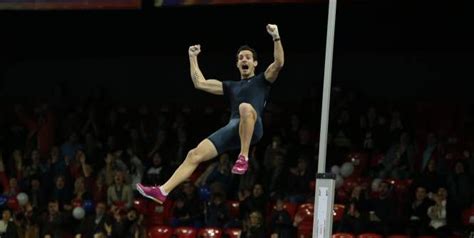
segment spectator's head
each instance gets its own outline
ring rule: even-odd
[[[18,183],[17,179],[12,177],[12,178],[9,179],[9,185],[11,191],[12,189],[12,191],[18,188]]]
[[[390,194],[390,184],[388,182],[384,181],[382,181],[379,186],[379,196],[382,198],[388,197]]]
[[[39,190],[40,188],[40,181],[38,177],[31,177],[30,183],[31,185],[31,189],[34,190]]]
[[[105,203],[103,202],[97,202],[95,209],[96,215],[99,216],[105,215],[106,211],[107,208]]]
[[[463,174],[465,171],[465,167],[463,162],[461,161],[457,161],[454,166],[454,173],[458,175],[461,174]]]
[[[15,162],[19,161],[17,160],[22,161],[23,157],[23,154],[21,150],[19,149],[15,149],[12,154],[12,157]]]
[[[116,171],[114,179],[115,184],[118,185],[123,185],[124,183],[124,176],[123,172],[119,171]]]
[[[84,179],[83,177],[80,177],[76,178],[74,185],[74,192],[76,193],[80,193],[85,191],[85,186]]]
[[[427,172],[433,173],[436,172],[436,161],[434,159],[430,159],[428,162],[427,168]]]
[[[190,182],[188,181],[184,183],[183,184],[183,192],[186,196],[190,196],[194,195],[194,194],[196,190],[195,186]]]
[[[214,195],[213,193],[212,200],[213,204],[218,205],[222,204],[224,202],[224,198],[222,194],[220,193],[215,193]]]
[[[283,197],[277,197],[275,205],[275,209],[276,211],[280,211],[284,210],[284,205],[285,201],[284,201]]]
[[[222,167],[230,167],[230,159],[228,154],[227,153],[223,153],[220,157],[219,155],[219,166]]]
[[[59,213],[59,202],[56,200],[51,200],[48,204],[48,212],[50,215],[54,215]]]
[[[10,210],[9,209],[5,209],[4,211],[3,209],[2,216],[2,220],[6,223],[10,221],[12,216],[12,214]]]
[[[99,233],[95,233],[93,237],[94,238],[106,238],[107,236],[102,232],[97,232]]]
[[[263,191],[263,187],[262,185],[257,183],[257,184],[254,185],[252,194],[253,194],[254,197],[258,197],[263,196],[264,190]]]
[[[427,196],[427,191],[425,187],[420,186],[416,188],[415,195],[417,201],[421,201],[425,199]]]
[[[263,218],[262,214],[258,211],[254,211],[249,214],[249,225],[252,227],[257,227],[262,226],[263,222]]]
[[[273,136],[272,139],[272,148],[275,149],[279,148],[281,145],[281,137],[279,136]]]
[[[57,176],[55,181],[56,189],[63,189],[65,186],[65,180],[64,176],[60,175],[61,176]]]
[[[40,161],[40,155],[39,151],[35,149],[35,151],[34,149],[31,153],[31,162],[34,164],[38,164]]]
[[[185,203],[185,199],[184,196],[178,196],[175,201],[175,203],[176,207],[180,209],[184,207]]]
[[[359,198],[363,188],[361,187],[363,186],[357,185],[355,186],[354,187],[352,191],[351,197],[355,198]]]
[[[307,159],[303,157],[299,157],[301,158],[298,158],[297,166],[297,170],[302,172],[305,171],[306,171],[308,162],[307,163]]]
[[[51,148],[50,154],[51,158],[51,162],[53,163],[59,160],[60,155],[60,151],[58,146],[55,146]]]
[[[113,152],[115,151],[110,150],[105,153],[105,157],[104,157],[106,165],[113,164],[115,162],[116,158],[117,158],[115,153]]]
[[[152,165],[153,167],[157,167],[161,166],[162,160],[161,155],[157,152],[156,151],[153,155]]]
[[[437,193],[438,197],[442,200],[446,200],[448,196],[448,192],[446,188],[444,187],[439,187]]]

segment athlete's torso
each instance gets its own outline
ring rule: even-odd
[[[251,104],[256,111],[258,115],[257,116],[261,117],[269,94],[271,83],[265,79],[264,72],[247,79],[238,81],[224,81],[223,84],[224,95],[228,98],[230,102],[231,112],[231,118],[239,118],[239,105],[242,103],[247,103]]]

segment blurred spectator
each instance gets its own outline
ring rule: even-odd
[[[19,237],[16,224],[13,222],[12,215],[11,211],[9,209],[5,209],[2,213],[2,218],[0,221],[0,237],[11,238],[15,238]]]
[[[425,234],[429,224],[430,220],[428,216],[428,208],[433,205],[433,201],[428,198],[428,193],[426,188],[422,186],[418,186],[415,191],[415,196],[413,200],[409,205],[407,209],[407,233],[411,236],[416,236],[420,235]]]
[[[275,208],[271,213],[271,217],[270,230],[271,234],[276,234],[278,238],[289,238],[294,237],[294,233],[292,225],[292,220],[290,215],[287,210],[284,209],[284,201],[282,197],[278,197],[276,201]]]
[[[123,171],[122,173],[117,171],[115,175],[114,182],[111,186],[109,186],[107,194],[108,205],[111,206],[117,206],[123,208],[129,208],[132,206],[133,198],[133,194],[130,185],[126,184],[125,184]]]

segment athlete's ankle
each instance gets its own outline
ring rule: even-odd
[[[247,154],[245,153],[240,153],[239,155],[245,156],[244,157],[247,162],[249,158],[248,156],[248,152]]]
[[[163,186],[159,186],[160,192],[165,196],[169,195],[167,194],[169,193],[165,191],[162,187]]]

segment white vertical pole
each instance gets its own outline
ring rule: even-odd
[[[325,174],[327,145],[327,139],[329,119],[330,98],[331,88],[331,82],[333,55],[334,38],[337,0],[329,0],[328,21],[327,31],[326,50],[322,104],[321,121],[318,166],[318,173],[316,177],[315,199],[314,204],[313,230],[312,237],[315,238],[330,238],[332,235],[333,209],[334,205],[335,183],[335,175],[326,173]]]
[[[318,173],[324,173],[326,164],[327,138],[328,130],[329,114],[330,102],[331,84],[332,68],[333,56],[334,36],[335,28],[336,12],[337,0],[330,0],[329,4],[328,23],[327,29],[326,52],[325,60],[324,77],[323,93],[322,104],[321,119],[320,136],[319,153],[318,166]]]

